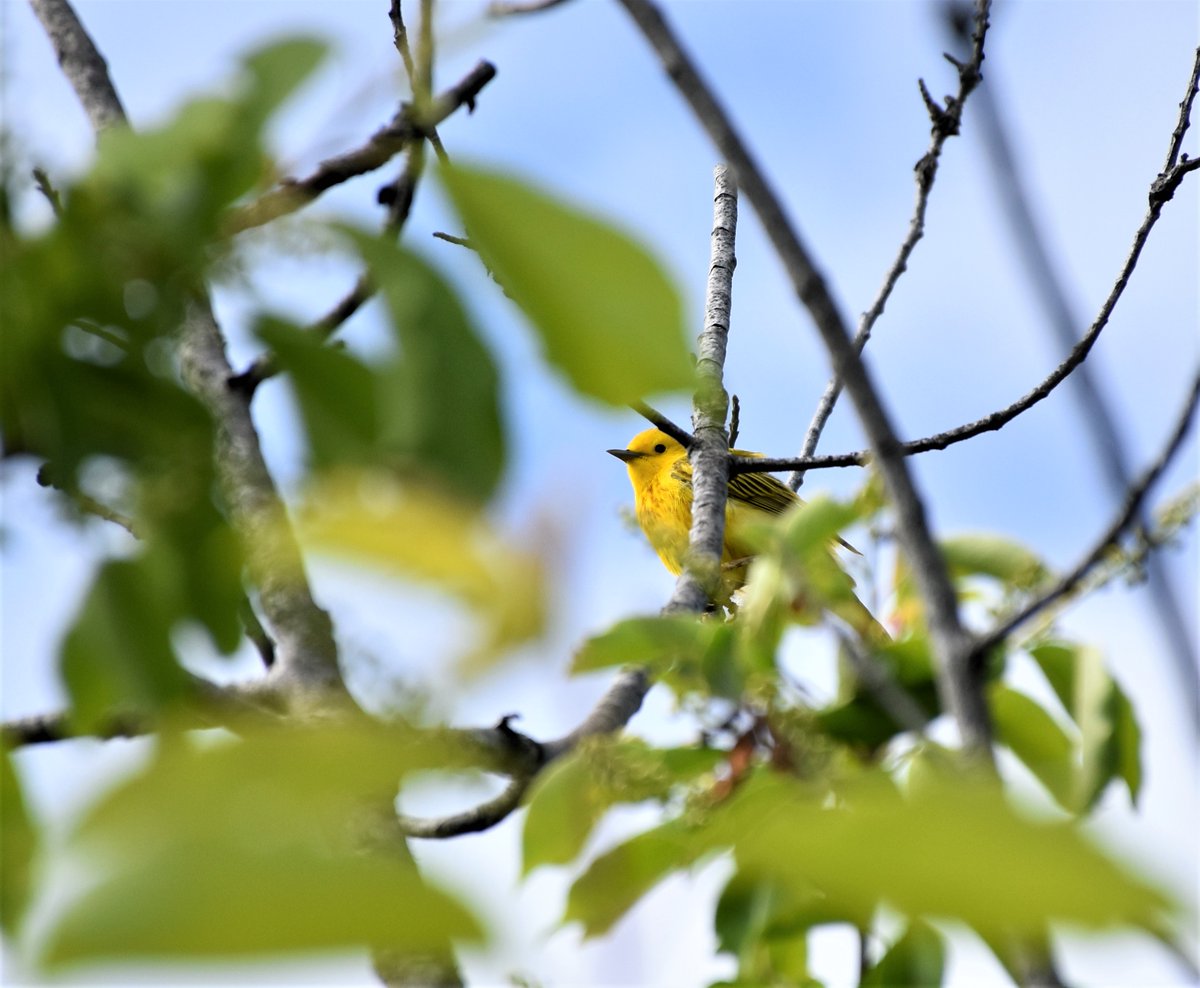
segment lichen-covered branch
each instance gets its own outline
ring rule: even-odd
[[[692,520],[687,561],[664,612],[700,612],[710,606],[719,583],[728,489],[729,442],[726,427],[729,400],[722,381],[730,318],[737,218],[737,192],[731,169],[721,164],[714,170],[714,211],[703,329],[698,339],[697,386],[693,401],[693,441],[688,450],[692,468]]]

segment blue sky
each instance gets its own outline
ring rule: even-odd
[[[568,681],[563,671],[577,642],[622,616],[655,611],[670,593],[670,578],[620,516],[630,497],[623,469],[605,454],[643,426],[633,413],[607,411],[574,396],[540,361],[531,335],[466,252],[429,236],[454,225],[431,182],[422,188],[404,237],[456,282],[501,365],[515,447],[498,515],[506,529],[554,547],[555,617],[545,639],[481,682],[458,685],[439,659],[463,639],[461,615],[424,592],[318,560],[313,581],[333,617],[364,701],[397,678],[430,689],[435,706],[460,723],[487,723],[514,709],[535,737],[569,729],[605,685],[602,678]],[[906,229],[914,193],[911,167],[927,147],[928,121],[915,84],[923,76],[936,97],[954,88],[934,4],[899,2],[694,2],[666,8],[776,185],[850,318],[868,305]],[[635,233],[673,273],[697,330],[706,279],[713,152],[619,6],[579,0],[540,16],[491,24],[466,0],[440,5],[438,85],[451,84],[482,56],[500,69],[472,116],[458,115],[441,128],[452,157],[511,169]],[[1123,261],[1163,158],[1199,33],[1194,3],[1049,2],[1002,3],[995,11],[984,74],[1011,123],[1025,177],[1082,326],[1091,322]],[[968,107],[964,135],[949,142],[929,212],[928,233],[877,328],[868,355],[902,435],[916,438],[1008,405],[1061,359],[1015,256]],[[273,133],[282,167],[301,174],[321,158],[359,143],[392,112],[403,87],[383,2],[81,0],[77,8],[105,54],[135,126],[161,121],[185,96],[221,86],[242,52],[273,37],[309,32],[333,41],[331,60],[280,119]],[[1053,566],[1070,566],[1113,513],[1072,396],[1065,388],[1002,431],[918,460],[914,468],[938,532],[996,531],[1038,547]],[[553,983],[689,982],[727,970],[665,968],[659,944],[699,965],[712,945],[704,910],[678,908],[718,887],[714,871],[667,883],[605,943],[580,948],[576,931],[548,934],[562,900],[562,877],[540,873],[515,892],[517,828],[513,820],[496,833],[425,851],[428,867],[464,889],[472,868],[490,870],[496,889],[485,912],[505,933],[505,948],[470,968],[491,981],[521,966]],[[1096,828],[1111,843],[1195,902],[1196,760],[1142,590],[1115,586],[1068,612],[1066,627],[1102,647],[1146,726],[1147,790],[1138,816],[1110,797]],[[1116,315],[1088,361],[1112,399],[1136,469],[1156,455],[1198,361],[1198,194],[1190,178],[1163,217]],[[49,710],[61,697],[54,674],[55,641],[100,553],[123,548],[119,533],[64,525],[21,464],[3,473],[3,715]],[[828,371],[810,320],[794,303],[753,215],[743,203],[726,382],[743,401],[741,445],[783,455],[795,451]],[[4,117],[25,159],[61,177],[85,166],[92,145],[85,122],[26,4],[0,0],[5,66]],[[245,283],[220,287],[215,298],[237,365],[253,356],[243,321],[258,301],[305,321],[322,313],[353,284],[354,269],[312,247],[301,259],[251,268]],[[21,765],[42,814],[63,822],[109,774],[137,756],[136,745],[84,746],[22,755]],[[1178,971],[1154,949],[1089,943],[1068,954],[1067,974],[1086,980],[1171,984]],[[286,382],[265,385],[255,404],[270,461],[286,484],[297,477],[298,452]],[[313,212],[378,225],[374,194],[386,171],[330,192]],[[1195,629],[1198,561],[1194,530],[1167,559]],[[691,726],[655,693],[633,728],[654,737],[687,737]],[[830,685],[827,645],[805,640],[797,659],[819,693]],[[344,329],[349,346],[369,350],[383,339],[379,314],[369,307]],[[834,415],[821,449],[858,448],[860,435],[847,406]],[[822,942],[816,971],[836,984],[849,976],[836,934]],[[1195,437],[1159,489],[1169,495],[1197,477]],[[862,478],[843,470],[810,477],[808,489],[848,493]],[[961,968],[976,984],[998,978],[969,946]],[[362,963],[336,959],[328,977],[371,983]],[[596,846],[647,819],[633,814],[606,827]],[[45,207],[30,195],[25,220],[46,223]],[[663,406],[683,422],[688,406],[678,399]],[[249,656],[229,674],[252,673]]]

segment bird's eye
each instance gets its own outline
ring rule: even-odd
[[[655,445],[654,450],[655,453],[665,453],[666,448],[665,444],[659,443]]]

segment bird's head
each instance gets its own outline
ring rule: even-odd
[[[611,449],[606,452],[625,462],[631,476],[635,481],[640,478],[648,478],[657,474],[666,467],[672,465],[682,456],[686,456],[686,449],[682,444],[661,430],[652,428],[639,433],[631,439],[626,449]]]

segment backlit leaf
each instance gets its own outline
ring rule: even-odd
[[[1076,811],[1077,786],[1074,742],[1048,712],[1032,699],[1002,683],[992,683],[988,691],[988,702],[997,741],[1009,748],[1039,780],[1062,806],[1072,812]]]
[[[300,522],[300,537],[314,547],[379,565],[438,588],[466,604],[480,623],[479,643],[465,661],[474,671],[500,652],[539,633],[544,623],[545,594],[542,560],[531,549],[504,540],[472,505],[414,484],[401,484],[384,474],[352,472],[336,475],[312,486]]]
[[[829,808],[820,792],[809,793],[791,781],[762,772],[742,784],[707,829],[706,841],[733,847],[740,867],[822,890],[831,908],[866,924],[881,900],[911,918],[958,918],[986,936],[1037,935],[1049,921],[1061,920],[1091,927],[1150,924],[1173,906],[1162,894],[1103,855],[1070,823],[1036,823],[1014,810],[994,785],[946,775],[927,777],[910,798],[901,798],[890,781],[869,776],[840,792],[841,806]]]
[[[659,263],[639,244],[607,223],[587,215],[512,177],[458,165],[442,172],[443,181],[465,225],[472,244],[501,285],[526,314],[539,335],[547,360],[566,376],[577,391],[613,405],[624,405],[652,393],[689,388],[693,382],[692,362],[685,341],[682,306],[675,288]]]
[[[581,921],[586,937],[598,936],[608,931],[640,898],[671,873],[691,865],[702,850],[693,839],[690,828],[676,819],[637,835],[597,858],[572,886],[569,894],[565,922]]]
[[[861,983],[862,988],[934,988],[942,984],[945,964],[945,944],[942,935],[927,923],[917,921],[910,924],[901,937],[896,940],[876,965],[871,968]]]
[[[348,230],[386,304],[399,353],[377,365],[379,442],[386,451],[403,458],[403,467],[419,479],[445,481],[458,495],[482,501],[494,492],[505,462],[505,443],[501,419],[498,376],[493,361],[452,288],[425,260],[386,239]]]
[[[33,860],[37,845],[37,833],[27,811],[19,780],[7,750],[0,754],[0,831],[4,835],[0,842],[0,927],[8,937],[15,937],[21,924],[32,890]]]
[[[434,764],[438,752],[416,742],[411,731],[365,725],[265,731],[246,724],[235,739],[165,743],[147,768],[106,797],[81,823],[71,847],[99,872],[96,882],[68,907],[51,932],[48,959],[52,963],[120,957],[217,956],[380,944],[424,951],[443,948],[449,937],[478,938],[479,925],[457,901],[421,881],[402,848],[372,844],[371,815],[390,811],[399,781],[406,771]]]

